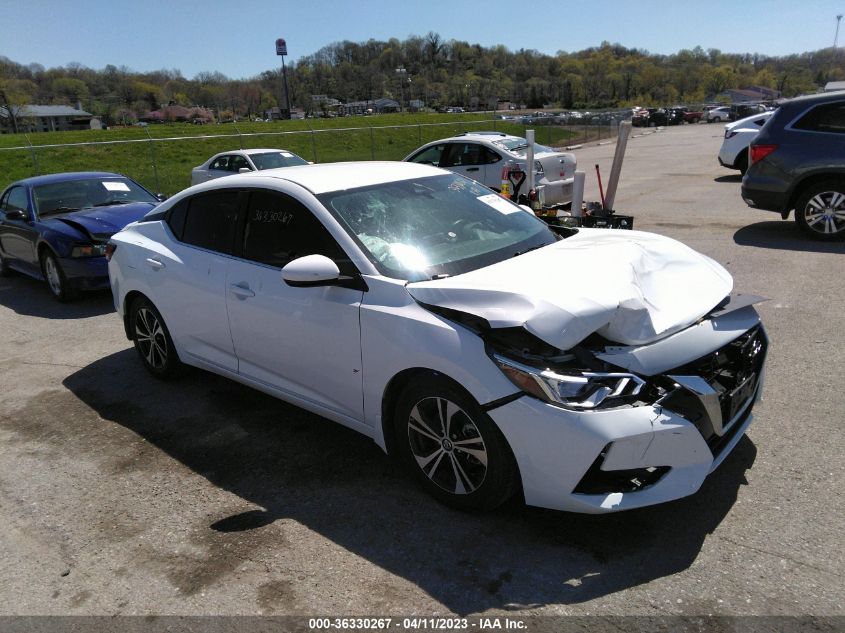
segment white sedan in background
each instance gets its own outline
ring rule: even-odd
[[[524,171],[528,144],[527,139],[498,132],[471,132],[429,143],[411,153],[403,161],[437,166],[473,179],[497,191],[501,188],[503,167],[507,164]],[[543,188],[544,203],[550,205],[571,202],[576,160],[573,154],[535,143],[534,165],[535,185]],[[519,194],[528,194],[527,182],[522,184]]]
[[[289,151],[281,149],[247,149],[222,152],[213,156],[200,166],[193,168],[191,178],[191,185],[199,184],[217,178],[234,174],[308,164],[308,161]]]
[[[731,452],[751,422],[751,409],[761,393],[767,339],[750,295],[731,296],[732,278],[720,264],[669,238],[644,232],[552,227],[475,181],[428,165],[364,161],[295,167],[221,179],[180,192],[110,239],[109,272],[116,310],[146,369],[159,379],[173,376],[184,363],[226,376],[361,432],[398,457],[426,490],[444,502],[463,509],[490,509],[521,491],[527,504],[594,514],[645,506],[691,495]]]
[[[738,170],[744,175],[748,167],[748,148],[750,144],[757,135],[762,127],[775,111],[768,111],[747,117],[726,125],[724,139],[718,155],[719,163],[724,167]]]

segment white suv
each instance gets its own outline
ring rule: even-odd
[[[508,163],[525,171],[526,152],[528,144],[525,138],[509,135],[499,132],[472,132],[429,143],[411,153],[403,161],[433,165],[466,176],[497,191],[501,188],[503,167]],[[542,186],[546,205],[571,202],[576,160],[574,154],[558,151],[551,147],[535,144],[534,174],[536,186]],[[518,194],[527,194],[527,185],[523,184]]]

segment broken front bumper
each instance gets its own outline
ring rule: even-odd
[[[527,396],[487,412],[504,433],[519,466],[526,503],[547,508],[590,513],[609,512],[646,506],[681,498],[697,491],[707,476],[730,454],[752,421],[752,409],[762,392],[767,341],[762,326],[758,325],[722,347],[666,374],[676,387],[653,405],[586,411],[567,410]],[[731,355],[735,361],[726,362]]]

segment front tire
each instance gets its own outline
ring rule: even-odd
[[[825,241],[835,241],[845,239],[845,180],[830,179],[818,182],[805,189],[796,201],[795,210],[795,219],[800,229],[806,234],[815,239]]]
[[[129,315],[130,331],[135,348],[139,355],[144,366],[154,377],[165,380],[175,377],[183,367],[179,359],[168,330],[161,315],[152,303],[145,298],[139,298],[132,302]]]
[[[430,377],[415,381],[405,388],[399,398],[394,417],[396,445],[400,459],[422,486],[433,496],[445,504],[461,510],[491,510],[502,504],[514,494],[518,480],[516,464],[509,447],[500,430],[473,398],[442,377]]]
[[[54,298],[61,303],[66,303],[76,298],[77,292],[69,286],[66,276],[56,256],[51,251],[46,251],[42,253],[41,262],[42,273]]]

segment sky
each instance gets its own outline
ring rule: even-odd
[[[665,55],[698,46],[736,53],[758,53],[775,57],[833,46],[837,14],[845,13],[845,0],[594,0],[521,2],[517,0],[252,0],[237,2],[230,0],[86,0],[80,3],[69,0],[27,0],[24,11],[19,0],[0,0],[0,54],[20,64],[38,63],[48,68],[76,62],[99,70],[109,63],[139,72],[177,68],[188,79],[203,71],[219,71],[231,78],[248,78],[280,65],[274,43],[280,36],[288,42],[288,63],[334,42],[399,39],[436,31],[444,40],[457,39],[487,47],[502,44],[512,50],[533,49],[546,54],[578,51],[606,41]],[[845,45],[845,27],[843,23],[838,42]]]

